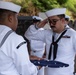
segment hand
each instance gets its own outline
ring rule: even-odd
[[[43,60],[45,58],[41,58],[33,55],[30,55],[30,60]],[[37,68],[39,71],[42,67],[43,66],[37,66]]]
[[[37,68],[39,71],[42,67],[43,66],[37,66]]]
[[[45,26],[46,24],[47,22],[48,24],[48,19],[46,19],[37,24],[38,28],[41,28]]]
[[[43,60],[45,58],[41,58],[33,55],[30,55],[30,60]]]

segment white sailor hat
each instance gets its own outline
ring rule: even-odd
[[[70,16],[66,15],[65,14],[65,18],[71,19],[70,18]]]
[[[43,19],[41,17],[37,16],[33,16],[33,20],[34,19],[42,21]]]
[[[65,14],[66,10],[66,8],[57,8],[50,10],[46,12],[45,13],[47,17],[55,16],[56,15]]]
[[[0,1],[0,9],[2,9],[9,10],[14,12],[19,13],[19,12],[21,8],[22,7],[11,2]]]

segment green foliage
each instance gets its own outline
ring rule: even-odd
[[[68,0],[68,1],[65,5],[66,8],[74,13],[76,13],[76,0]]]
[[[66,3],[67,2],[69,1],[67,0],[55,0],[60,4],[58,5],[62,5]]]
[[[61,7],[60,6],[57,2],[56,0],[32,0],[32,2],[34,5],[35,6],[39,9],[39,10],[44,11],[57,7]]]
[[[12,2],[13,2],[20,5],[22,7],[21,12],[28,12],[29,9],[31,9],[30,11],[34,10],[32,8],[31,10],[32,6],[36,9],[38,9],[34,11],[36,12],[38,10],[42,12],[44,12],[53,8],[62,7],[66,7],[67,9],[68,10],[75,14],[76,12],[76,0],[12,0]]]

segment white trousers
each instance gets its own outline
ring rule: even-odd
[[[43,67],[39,70],[37,75],[44,75],[44,67]]]

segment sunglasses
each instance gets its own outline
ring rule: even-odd
[[[49,23],[54,25],[61,19],[51,19],[53,20],[48,19]]]

